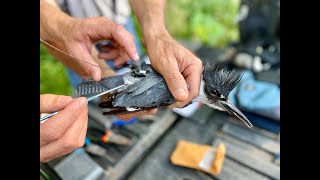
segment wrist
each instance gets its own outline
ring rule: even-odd
[[[169,33],[165,27],[164,25],[159,24],[155,24],[147,27],[144,27],[142,30],[144,42],[147,48],[148,48],[148,45],[152,45],[154,41],[160,40],[158,39],[160,38],[171,37]]]
[[[62,42],[64,39],[65,34],[67,34],[69,27],[74,23],[72,22],[76,20],[75,19],[67,15],[58,9],[58,8],[51,5],[47,3],[42,3],[40,8],[40,14],[41,12],[40,21],[40,37],[45,40],[51,42]]]

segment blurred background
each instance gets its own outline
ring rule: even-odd
[[[254,127],[249,129],[240,122],[224,112],[217,111],[199,103],[194,103],[186,108],[170,110],[160,108],[156,115],[133,118],[127,122],[112,116],[108,117],[101,115],[102,111],[97,106],[97,101],[89,105],[89,126],[85,146],[66,156],[40,166],[51,179],[191,179],[280,179],[280,0],[168,0],[166,8],[166,26],[171,35],[205,62],[220,63],[224,64],[227,68],[236,70],[243,73],[243,77],[235,89],[230,93],[230,99],[248,118],[252,123]],[[40,94],[46,93],[72,95],[74,90],[69,81],[66,70],[62,64],[51,56],[45,48],[40,43]],[[131,18],[138,37],[138,41],[142,44],[140,56],[147,60],[146,53],[140,30],[135,17],[132,12]],[[206,162],[212,170],[204,168]],[[196,163],[186,165],[188,160]],[[213,154],[209,154],[208,148],[213,150]]]

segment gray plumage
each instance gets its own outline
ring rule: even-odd
[[[83,82],[79,84],[76,90],[76,94],[81,96],[93,93],[101,93],[108,90],[124,84],[123,75],[117,75],[119,76],[114,76],[106,78],[101,79],[101,81],[97,82],[93,80],[88,80]]]
[[[99,85],[99,82],[93,81],[93,80],[91,81],[87,81],[87,83],[84,83],[80,84],[76,91],[76,94],[81,95],[89,94],[94,93],[100,93],[108,90],[108,89],[104,87]]]
[[[129,84],[126,87],[113,95],[111,100],[112,102],[112,107],[121,107],[141,109],[146,108],[155,108],[161,106],[166,106],[175,103],[176,101],[173,97],[168,88],[163,77],[158,73],[148,64],[142,64],[141,67],[134,67],[132,72],[110,77],[103,78],[101,81],[97,82],[90,80],[82,82],[78,87],[76,91],[78,95],[84,95],[90,93],[99,93],[123,84],[125,82]],[[208,63],[204,67],[202,76],[205,83],[204,92],[208,100],[214,101],[218,99],[217,95],[222,95],[227,98],[230,92],[242,77],[235,71],[229,71],[220,66]],[[139,70],[143,70],[147,72],[141,75],[138,74]],[[214,95],[213,90],[218,93]],[[108,108],[111,108],[109,104]]]
[[[125,83],[129,84],[123,89],[113,95],[111,100],[112,102],[112,107],[121,107],[141,109],[146,108],[155,108],[161,106],[166,106],[175,102],[176,102],[169,90],[162,76],[155,71],[153,69],[150,65],[143,63],[141,67],[134,67],[132,72],[126,73],[125,74],[111,77],[107,77],[98,82],[95,82],[91,80],[80,83],[76,91],[77,95],[85,95],[94,92],[99,93],[102,88],[107,90]],[[139,70],[147,71],[143,74],[139,74]],[[109,105],[108,108],[112,108]]]
[[[203,74],[203,79],[206,85],[204,89],[204,92],[209,100],[211,100],[216,96],[222,97],[221,95],[226,98],[228,97],[230,92],[234,89],[237,83],[241,80],[242,77],[243,76],[234,70],[230,71],[224,68],[223,66],[219,65],[215,65],[207,63],[204,67]]]
[[[146,74],[146,77],[139,78],[134,84],[128,86],[125,91],[123,91],[115,95],[113,101],[113,107],[121,107],[142,108],[146,108],[157,107],[174,103],[175,100],[169,91],[163,77],[154,71],[151,71]]]
[[[105,115],[114,114],[124,114],[132,112],[156,108],[160,106],[167,106],[176,102],[169,90],[163,77],[152,68],[151,65],[145,64],[141,64],[141,66],[133,66],[132,72],[126,73],[122,75],[104,78],[100,82],[86,81],[83,82],[78,86],[77,93],[84,93],[111,89],[125,83],[125,87],[112,94],[107,101],[102,102],[98,105],[102,108],[115,108],[117,109],[102,113]],[[209,64],[209,63],[204,66],[202,74],[199,96],[193,100],[201,102],[213,108],[224,111],[244,122],[248,127],[252,127],[252,125],[242,112],[230,102],[228,96],[229,94],[240,80],[242,76],[234,70],[230,71],[219,65]]]

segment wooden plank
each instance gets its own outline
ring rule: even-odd
[[[225,142],[222,138],[218,137],[214,140],[214,144],[218,144],[221,142],[225,143],[226,147],[226,156],[245,166],[252,169],[273,179],[280,179],[280,167],[274,164],[273,163],[260,158],[260,157],[254,155],[231,143]]]
[[[194,169],[173,165],[170,161],[170,157],[177,144],[178,140],[184,140],[201,144],[207,144],[208,142],[212,143],[212,135],[218,130],[218,126],[214,122],[210,121],[205,125],[201,125],[189,119],[183,118],[177,121],[159,141],[153,148],[152,146],[152,151],[141,161],[139,163],[126,179],[133,180],[147,179],[158,180],[209,180],[213,177]]]
[[[149,127],[145,124],[138,121],[138,122],[128,125],[127,125],[121,128],[131,131],[132,132],[133,132],[138,135],[139,133],[139,136],[143,134],[145,134],[149,131]],[[160,120],[162,118],[156,117]]]
[[[71,153],[65,158],[56,165],[53,168],[62,179],[97,179],[100,177],[105,176],[105,172],[103,168],[92,159],[84,150],[85,149],[77,149],[77,150]]]
[[[109,173],[108,175],[108,179],[123,179],[141,160],[145,154],[157,141],[166,131],[177,119],[177,115],[170,111],[166,111],[159,120],[152,124],[148,133],[142,137],[142,139],[138,141],[139,142],[132,147],[132,148]]]
[[[254,126],[250,129],[250,130],[266,136],[279,142],[280,141],[279,139],[280,133],[278,134],[276,134],[267,130]],[[242,123],[244,122],[239,121],[239,120],[234,118],[230,116],[228,119],[231,120],[228,122],[239,126],[246,126]]]
[[[201,106],[198,110],[193,113],[195,114],[191,114],[193,115],[185,119],[187,119],[192,120],[201,125],[206,124],[213,112],[213,109],[212,108],[207,106],[208,105],[201,105]]]
[[[249,143],[254,145],[258,147],[267,151],[275,154],[280,153],[280,143],[269,137],[263,135],[256,132],[254,132],[249,129],[245,127],[240,127],[240,126],[229,123],[228,123],[224,125],[222,129],[223,132],[231,135],[232,136]]]
[[[227,147],[232,147],[234,146],[251,155],[257,157],[259,157],[259,159],[269,162],[273,162],[275,157],[274,156],[274,155],[266,151],[264,151],[251,144],[248,143],[237,139],[227,134],[223,135],[222,134],[218,134],[217,133],[216,138],[222,139],[222,140]],[[216,146],[216,144],[212,144],[215,146]]]
[[[214,176],[215,178],[223,180],[258,180],[271,179],[261,174],[234,161],[228,158],[225,158],[221,172],[218,176]]]
[[[88,116],[97,123],[99,124],[106,129],[110,129],[112,125],[112,118],[111,120],[110,116],[106,116],[102,114],[103,112],[103,110],[101,108],[97,107],[94,105],[90,103],[88,105]]]

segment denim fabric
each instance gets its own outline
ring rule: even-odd
[[[234,90],[230,93],[229,97],[231,102],[235,103],[240,109],[260,115],[269,118],[276,120],[280,120],[280,88],[276,84],[268,82],[255,80],[252,71],[244,71],[243,76],[241,80]]]

